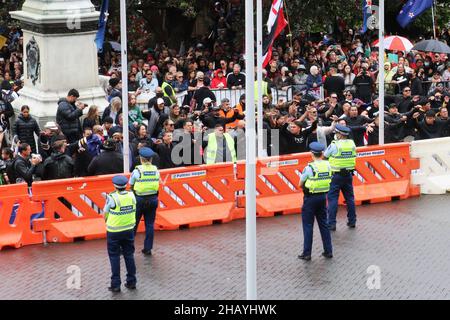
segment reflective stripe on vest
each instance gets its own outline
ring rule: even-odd
[[[336,155],[330,155],[329,161],[333,172],[338,172],[344,169],[351,170],[355,169],[356,161],[356,146],[353,140],[349,139],[339,140],[331,142],[336,145],[337,151]]]
[[[330,188],[331,179],[332,177],[332,173],[330,165],[328,161],[320,160],[322,161],[315,161],[308,164],[311,168],[313,170],[314,176],[308,178],[305,184],[305,187],[308,188],[309,192],[313,194],[316,193],[321,193],[328,192]]]
[[[108,215],[106,223],[106,227],[108,232],[120,232],[130,230],[134,228],[136,223],[136,201],[135,197],[132,192],[127,192],[123,194],[118,192],[114,192],[108,195],[114,200],[115,204],[115,208],[111,208]]]
[[[206,163],[209,164],[214,164],[216,159],[218,145],[217,144],[217,138],[215,133],[212,133],[208,135],[208,143],[206,153]],[[229,133],[224,133],[223,137],[225,138],[227,146],[231,154],[232,158],[232,162],[236,162],[237,161],[237,157],[236,152],[234,145],[234,140]]]
[[[174,90],[172,86],[168,83],[167,82],[163,82],[162,87],[161,85],[163,92],[164,96],[168,97],[170,99],[172,103],[176,103],[177,102],[176,98],[175,101],[171,98],[176,95]],[[169,88],[171,92],[171,95],[168,95],[165,90],[166,87],[170,87]]]
[[[135,180],[134,188],[133,188],[136,195],[140,196],[153,195],[158,193],[159,187],[159,183],[160,175],[156,166],[152,165],[141,165],[136,167],[140,174],[139,178]]]

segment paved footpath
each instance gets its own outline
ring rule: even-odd
[[[318,229],[315,225],[313,260],[308,263],[297,259],[301,243],[301,217],[297,215],[258,219],[258,298],[263,299],[450,299],[450,195],[442,196],[426,196],[403,201],[357,207],[358,223],[356,230],[347,229],[342,207],[338,217],[338,230],[333,234],[334,258],[328,261],[321,257],[321,244]],[[104,240],[80,242],[69,244],[54,244],[44,247],[40,245],[0,252],[0,299],[245,299],[245,220],[239,220],[227,224],[177,231],[157,232],[155,239],[156,246],[153,257],[143,257],[140,253],[143,241],[142,234],[137,237],[137,248],[138,290],[131,292],[124,288],[121,294],[114,296],[106,290],[109,283],[110,269]],[[73,264],[81,269],[81,289],[67,289],[66,282],[69,276],[66,269]],[[371,275],[366,272],[370,265],[377,266],[381,273],[380,289],[369,290],[366,283]]]

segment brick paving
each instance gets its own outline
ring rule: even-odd
[[[258,219],[258,299],[450,299],[450,235],[450,196],[430,196],[382,204],[375,204],[357,207],[358,219],[357,229],[352,230],[345,227],[345,216],[341,207],[336,231],[333,235],[334,259],[328,260],[321,257],[321,242],[317,227],[315,227],[313,258],[310,262],[299,261],[297,257],[302,243],[301,234],[301,217],[297,215]],[[121,294],[115,296],[105,289],[109,284],[110,269],[104,240],[89,241],[70,244],[54,244],[44,247],[39,245],[0,252],[0,299],[214,299],[245,299],[245,221],[239,220],[227,224],[176,231],[156,232],[154,257],[143,257],[140,252],[144,238],[139,234],[137,241],[138,290],[133,292],[124,288]],[[366,283],[369,276],[366,271],[370,265],[377,265],[381,271],[381,286],[379,290],[368,290]],[[81,268],[81,286],[79,290],[65,288],[69,275],[66,271],[71,264]]]

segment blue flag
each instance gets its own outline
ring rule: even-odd
[[[95,40],[95,42],[97,46],[98,52],[102,52],[103,50],[103,45],[105,37],[106,29],[109,13],[108,14],[109,6],[109,0],[103,0],[102,3],[100,11],[99,26],[97,34]]]
[[[368,18],[372,15],[371,4],[372,6],[372,1],[370,0],[362,0],[363,19],[362,33],[365,33],[367,30],[367,22]]]
[[[416,19],[417,17],[428,9],[432,7],[433,3],[433,0],[408,0],[408,2],[404,5],[397,18],[398,23],[404,28],[410,23]]]

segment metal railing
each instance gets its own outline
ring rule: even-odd
[[[219,104],[222,99],[226,98],[230,100],[230,104],[234,106],[239,103],[239,100],[242,95],[245,94],[245,89],[236,89],[232,90],[228,89],[220,90],[222,89],[215,89],[211,90],[214,94],[216,98],[216,103]],[[271,93],[272,103],[275,104],[281,99],[285,101],[292,100],[293,93],[295,90],[295,86],[291,86],[284,90],[271,88]],[[156,96],[154,92],[145,92],[137,96],[137,103],[142,110],[148,106],[148,101]],[[176,94],[177,99],[177,103],[180,107],[184,104],[185,96],[188,95],[188,91],[183,91],[183,92]],[[321,96],[323,100],[323,89],[321,86]]]

